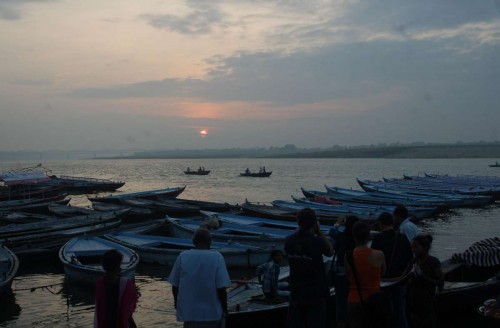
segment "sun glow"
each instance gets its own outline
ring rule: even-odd
[[[207,130],[205,129],[201,130],[199,132],[200,137],[205,138],[208,134]]]

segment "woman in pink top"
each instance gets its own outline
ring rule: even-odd
[[[363,222],[357,222],[353,228],[353,236],[356,243],[356,246],[351,255],[347,253],[345,262],[350,283],[348,301],[348,312],[350,328],[365,327],[375,327],[373,320],[369,319],[365,306],[361,303],[366,303],[370,298],[380,290],[381,277],[385,274],[385,260],[383,252],[369,248],[368,245],[370,230],[369,226]]]

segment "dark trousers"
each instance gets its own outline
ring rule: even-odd
[[[327,313],[327,304],[326,299],[320,299],[316,301],[309,303],[302,303],[291,301],[290,302],[288,310],[288,317],[287,319],[288,323],[287,327],[292,328],[325,328],[327,320],[326,321]]]

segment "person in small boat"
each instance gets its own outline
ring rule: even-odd
[[[380,291],[381,278],[386,272],[384,252],[370,248],[368,244],[370,229],[366,223],[359,221],[353,227],[353,235],[356,245],[353,251],[346,253],[345,262],[349,280],[348,311],[349,323],[349,328],[371,328],[386,327],[387,323],[383,313],[375,313],[367,307],[372,298]]]
[[[264,165],[262,168],[262,172],[265,173],[266,173],[266,170]]]
[[[270,260],[267,262],[257,267],[256,273],[259,283],[262,284],[263,293],[266,299],[273,300],[280,296],[286,297],[290,293],[285,289],[288,289],[288,283],[284,282],[279,282],[280,266],[283,256],[283,252],[280,250],[273,250],[270,255]]]
[[[329,239],[321,231],[314,211],[308,207],[299,211],[297,215],[297,219],[299,228],[292,234],[286,237],[285,242],[285,252],[288,256],[290,269],[290,275],[289,279],[290,289],[288,316],[288,328],[303,327],[311,328],[320,327],[325,327],[327,318],[327,301],[330,295],[323,258],[323,255],[328,256],[333,256],[333,248]]]
[[[224,259],[219,252],[210,250],[212,240],[210,232],[203,228],[198,228],[194,234],[193,239],[194,249],[183,251],[177,258],[168,280],[172,286],[172,291],[174,299],[174,304],[178,321],[184,322],[183,326],[186,328],[225,328],[225,316],[227,313],[227,298],[226,289],[231,283],[226,267]]]
[[[406,207],[402,206],[397,206],[393,212],[394,222],[395,227],[403,234],[407,237],[410,242],[421,232],[419,228],[411,221],[408,215],[408,211]]]
[[[186,171],[189,172],[191,171],[190,167],[188,166]]]
[[[393,221],[393,217],[389,212],[384,212],[378,217],[379,229],[379,233],[373,237],[371,248],[383,251],[385,259],[386,271],[384,278],[396,280],[410,271],[413,255],[411,245],[407,238],[402,234],[394,230]],[[406,314],[406,284],[400,283],[388,291],[390,304],[390,308],[393,320],[392,327],[399,328],[407,328],[408,324]]]
[[[97,279],[96,286],[96,301],[94,317],[94,328],[125,328],[136,327],[135,323],[133,320],[132,315],[135,310],[138,297],[135,286],[132,280],[121,277],[121,263],[124,256],[115,249],[111,249],[104,254],[102,260],[102,265],[106,275]]]
[[[409,320],[412,327],[420,327],[424,328],[437,326],[437,316],[435,308],[435,301],[436,289],[442,289],[444,284],[444,279],[440,261],[435,257],[428,254],[433,240],[432,236],[420,234],[413,239],[412,248],[414,255],[414,263],[412,277],[411,275],[408,291],[408,304]]]
[[[249,168],[246,168],[245,172],[246,174],[250,174],[250,172]]]
[[[335,253],[334,258],[334,262],[330,274],[332,278],[332,283],[335,288],[336,319],[337,327],[342,328],[346,327],[347,323],[348,289],[349,291],[349,284],[345,268],[344,259],[346,252],[352,251],[355,247],[355,242],[352,233],[352,228],[355,223],[359,221],[358,216],[350,215],[338,221],[329,232],[329,236],[333,238],[334,242],[334,249]],[[340,229],[343,224],[343,230]]]

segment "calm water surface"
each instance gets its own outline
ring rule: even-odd
[[[450,159],[428,160],[378,159],[213,159],[209,160],[75,160],[44,162],[44,166],[51,169],[55,175],[71,175],[122,180],[127,182],[120,192],[128,192],[187,185],[186,191],[180,197],[202,200],[235,203],[241,203],[246,200],[266,203],[278,199],[289,200],[291,195],[301,195],[300,186],[324,191],[324,183],[359,189],[355,177],[374,179],[385,177],[400,177],[404,174],[414,175],[425,172],[457,174],[500,175],[500,169],[487,167],[495,159]],[[21,269],[13,284],[14,296],[2,298],[0,306],[0,327],[92,327],[94,301],[93,291],[65,282],[62,268],[59,263],[36,264],[22,263]],[[422,229],[434,235],[433,254],[443,260],[455,252],[461,251],[476,241],[487,237],[500,236],[500,206],[491,206],[485,209],[465,209],[456,211],[422,223]],[[170,269],[166,267],[139,265],[135,279],[141,295],[134,318],[140,327],[181,327],[176,323],[170,287],[164,280]],[[237,175],[248,167],[255,171],[261,166],[266,166],[267,171],[273,171],[271,178],[261,179],[242,178]],[[212,171],[209,176],[186,176],[181,172],[188,166],[195,168],[202,166]],[[37,162],[0,162],[0,171],[37,165]],[[90,206],[85,196],[72,196],[71,205]],[[250,272],[230,271],[232,278],[238,278]],[[54,286],[43,288],[32,288],[49,285]]]

